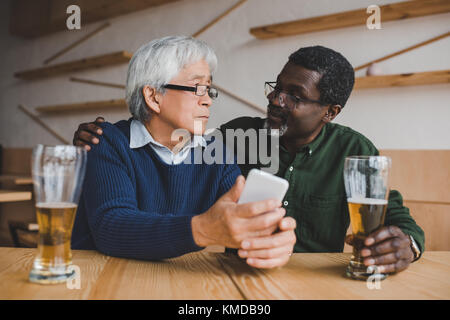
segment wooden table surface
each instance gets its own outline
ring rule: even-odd
[[[294,254],[287,265],[281,268],[268,270],[250,268],[243,260],[230,254],[203,252],[188,254],[181,257],[157,262],[143,261],[110,257],[94,251],[73,250],[73,264],[80,267],[81,289],[69,289],[65,283],[56,285],[41,285],[28,282],[28,275],[37,249],[0,248],[0,299],[175,299],[357,299],[450,299],[450,252],[425,252],[422,258],[403,272],[390,276],[380,283],[380,289],[369,289],[365,281],[350,280],[344,277],[344,272],[350,258],[349,253],[320,253]]]

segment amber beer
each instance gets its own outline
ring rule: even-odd
[[[73,203],[66,203],[40,203],[36,204],[37,218],[40,232],[39,236],[38,255],[39,263],[48,267],[62,267],[71,264],[72,260],[70,246],[71,235],[74,221],[75,214],[77,209],[77,205]]]
[[[354,236],[353,251],[353,256],[350,263],[351,271],[355,274],[365,275],[367,268],[363,263],[363,259],[360,254],[360,250],[364,247],[364,241],[368,235],[383,226],[387,207],[387,200],[382,199],[362,198],[349,198],[347,201],[348,203],[353,236]]]

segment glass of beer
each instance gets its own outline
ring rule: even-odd
[[[83,148],[67,145],[47,146],[39,145],[34,148],[32,158],[32,171],[36,204],[37,219],[39,227],[39,239],[37,253],[29,278],[31,282],[47,284],[64,282],[76,275],[71,267],[72,257],[70,245],[73,225],[85,172],[87,157],[86,152]]]
[[[353,254],[345,274],[353,279],[366,280],[370,277],[382,280],[386,278],[385,274],[378,273],[376,266],[366,267],[360,254],[361,249],[364,247],[364,242],[367,236],[383,226],[388,202],[389,191],[388,182],[389,171],[391,166],[391,159],[384,156],[353,156],[345,158],[344,171],[344,179],[353,237]]]

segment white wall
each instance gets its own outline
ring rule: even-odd
[[[263,94],[263,82],[275,79],[290,53],[301,47],[318,44],[330,47],[342,53],[355,66],[441,34],[450,29],[450,13],[399,21],[382,23],[382,30],[369,30],[363,25],[354,27],[267,40],[258,40],[248,33],[251,27],[366,7],[372,4],[385,4],[399,1],[353,0],[340,1],[330,0],[250,0],[199,37],[215,47],[219,60],[219,68],[215,78],[215,83],[264,108],[267,104]],[[10,5],[9,1],[0,1],[1,76],[0,81],[0,143],[8,147],[31,147],[39,143],[54,144],[59,142],[19,110],[16,105],[22,103],[32,110],[35,106],[123,98],[123,90],[69,82],[69,76],[74,76],[124,84],[127,66],[123,65],[28,82],[13,78],[13,72],[42,66],[43,61],[56,52],[99,26],[102,22],[82,26],[81,31],[65,31],[30,40],[10,36],[8,30]],[[335,121],[350,126],[364,134],[380,149],[450,149],[450,92],[448,84],[362,90],[353,93],[342,113]],[[54,62],[61,62],[121,50],[135,51],[138,47],[152,39],[173,34],[192,34],[235,3],[238,0],[185,0],[111,19],[113,25]],[[380,64],[386,73],[402,73],[450,69],[450,39],[448,38]],[[93,120],[99,113],[112,122],[130,117],[127,111],[103,111],[42,116],[43,120],[70,142],[79,123]],[[258,112],[223,94],[213,107],[209,126],[214,127],[235,117],[244,115],[259,116]]]

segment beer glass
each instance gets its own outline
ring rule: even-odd
[[[39,145],[34,148],[32,158],[32,171],[36,203],[36,211],[39,228],[39,239],[37,253],[29,278],[30,282],[43,283],[57,283],[66,281],[76,275],[71,267],[72,262],[71,247],[71,235],[76,211],[86,167],[87,155],[83,148],[67,145],[47,146]]]
[[[388,182],[389,171],[391,166],[391,159],[384,156],[353,156],[345,158],[344,169],[344,180],[351,223],[354,240],[353,245],[353,254],[345,274],[353,279],[366,280],[371,276],[381,280],[385,279],[386,275],[377,272],[376,266],[366,267],[360,254],[360,250],[364,247],[364,242],[367,236],[383,226],[388,202],[389,191]]]

